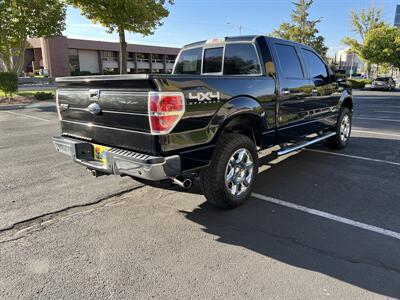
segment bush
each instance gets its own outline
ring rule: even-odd
[[[374,79],[369,78],[368,79],[364,79],[364,82],[367,84],[372,84],[373,80]]]
[[[88,76],[93,74],[89,71],[72,71],[71,74],[71,76]]]
[[[348,84],[354,89],[362,89],[364,88],[366,84],[365,80],[359,80],[349,79],[345,82]]]
[[[18,88],[18,77],[16,73],[6,72],[0,72],[0,90],[2,90],[6,96],[11,98],[13,94],[17,92]]]
[[[121,73],[117,70],[104,70],[104,75],[118,75]]]
[[[54,94],[51,92],[38,92],[34,94],[34,98],[38,100],[49,100],[54,99]]]

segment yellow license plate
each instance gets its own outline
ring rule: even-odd
[[[106,164],[107,163],[106,158],[106,152],[111,148],[109,147],[93,144],[94,160],[102,162],[104,164]]]

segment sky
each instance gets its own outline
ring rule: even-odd
[[[290,22],[290,16],[293,6],[290,0],[175,0],[175,6],[168,5],[171,14],[163,20],[164,25],[154,31],[154,35],[145,37],[139,34],[127,34],[127,43],[133,43],[174,47],[181,47],[186,44],[215,37],[239,35],[239,25],[243,27],[242,34],[269,34],[283,22]],[[310,18],[315,19],[322,18],[317,27],[320,32],[325,38],[325,42],[331,55],[337,51],[346,47],[340,41],[346,36],[358,37],[351,31],[350,22],[350,10],[359,10],[373,5],[382,9],[382,17],[388,23],[393,25],[396,5],[400,4],[400,0],[315,0],[310,10]],[[105,28],[98,24],[94,24],[89,20],[80,15],[80,11],[68,6],[65,35],[71,38],[86,39],[117,42],[119,37],[115,34],[108,34]]]

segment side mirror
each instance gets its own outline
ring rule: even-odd
[[[265,64],[266,71],[269,76],[275,76],[276,74],[276,70],[273,62],[271,61],[270,61]]]

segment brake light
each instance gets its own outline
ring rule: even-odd
[[[152,134],[166,134],[172,131],[183,115],[185,110],[185,101],[183,93],[159,92],[149,92],[149,119],[151,131]]]

